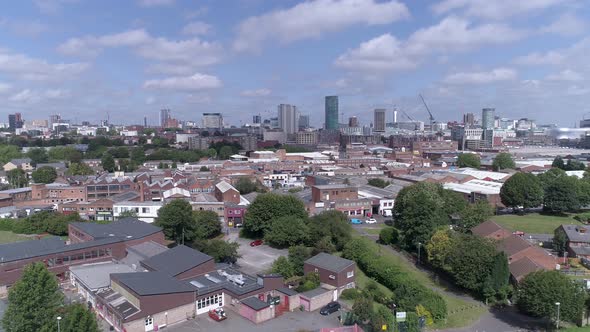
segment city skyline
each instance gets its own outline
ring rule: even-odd
[[[343,0],[285,1],[277,4],[260,1],[236,1],[233,6],[217,6],[211,1],[192,2],[177,0],[90,3],[82,1],[49,1],[15,2],[0,14],[0,97],[5,114],[22,113],[25,120],[48,119],[51,114],[60,114],[63,118],[97,123],[109,117],[112,123],[130,123],[158,125],[160,109],[170,109],[176,119],[198,121],[203,113],[221,113],[234,125],[249,123],[257,113],[268,119],[279,104],[295,104],[302,114],[309,114],[311,126],[325,126],[325,96],[339,96],[338,115],[340,124],[353,115],[364,125],[372,122],[374,108],[387,108],[387,123],[391,118],[394,105],[416,119],[427,122],[428,115],[418,96],[423,94],[437,121],[460,121],[464,113],[478,113],[483,108],[496,108],[496,114],[511,118],[533,118],[539,123],[552,123],[570,127],[584,116],[590,96],[587,74],[590,69],[585,57],[590,45],[587,29],[589,6],[581,1],[528,1],[526,6],[514,6],[510,1],[430,1],[418,4],[408,1]],[[285,23],[296,17],[294,26]]]

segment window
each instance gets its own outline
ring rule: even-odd
[[[347,278],[352,278],[354,275],[354,271],[348,271],[347,274]]]
[[[349,282],[346,286],[347,290],[348,289],[354,288],[354,284],[352,281],[350,284]]]
[[[149,326],[153,325],[153,318],[151,317],[147,318],[145,320],[145,326]]]

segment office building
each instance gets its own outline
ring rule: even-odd
[[[296,133],[298,130],[298,114],[296,106],[288,104],[279,104],[278,107],[278,116],[279,128],[288,135]]]
[[[385,130],[385,122],[386,110],[384,109],[375,109],[374,112],[374,124],[373,128],[374,132],[384,132]]]
[[[324,127],[328,130],[339,130],[338,108],[339,110],[338,100],[338,96],[325,96],[325,123]]]
[[[8,118],[9,122],[9,128],[11,129],[15,129],[22,128],[23,126],[23,122],[22,118],[21,113],[16,113],[12,114],[9,114]]]
[[[301,115],[300,113],[298,123],[299,130],[304,130],[310,128],[310,119],[309,115]]]
[[[485,129],[494,129],[495,115],[495,109],[493,108],[486,108],[482,109],[482,128]]]
[[[475,124],[475,117],[473,113],[467,113],[463,115],[463,123],[465,127],[470,128],[468,127],[473,127]]]
[[[359,126],[357,117],[356,116],[352,116],[351,118],[350,116],[348,123],[348,127],[357,127]]]
[[[53,123],[60,123],[61,121],[61,116],[58,114],[52,114],[54,115],[50,115],[48,124],[48,128],[51,129],[53,128]]]
[[[261,122],[261,115],[254,115],[253,118],[253,124],[260,124]]]
[[[221,114],[222,113],[203,113],[202,120],[202,128],[209,129],[216,129],[221,130],[223,127],[223,118]]]
[[[162,109],[160,112],[160,126],[164,128],[167,122],[171,117],[170,113],[170,109]]]

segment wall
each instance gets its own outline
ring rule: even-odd
[[[313,311],[317,310],[331,302],[333,299],[333,290],[327,290],[322,294],[310,299],[308,299],[310,302],[310,306],[309,311]],[[301,297],[305,299],[305,296],[299,296]]]
[[[179,307],[157,313],[151,315],[153,319],[154,323],[154,331],[157,325],[158,330],[164,326],[168,326],[185,321],[189,318],[193,318],[194,308],[194,303],[190,303]],[[145,316],[143,318],[128,322],[123,325],[127,332],[145,332]]]
[[[355,282],[356,275],[350,278],[347,278],[347,273],[350,271],[355,271],[356,265],[354,263],[339,273],[337,273],[306,263],[304,265],[304,273],[307,274],[313,272],[317,269],[320,276],[320,282],[337,287],[342,287],[346,286],[349,282]],[[336,279],[331,279],[329,275],[334,275]]]
[[[202,275],[215,270],[215,263],[213,259],[212,259],[208,261],[176,276],[174,277],[181,280],[182,280],[191,278]]]

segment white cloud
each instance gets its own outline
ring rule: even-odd
[[[60,81],[70,79],[77,76],[86,70],[90,66],[86,63],[79,62],[73,63],[63,63],[53,64],[44,60],[32,58],[26,55],[22,54],[11,53],[7,51],[0,50],[0,73],[5,73],[14,76],[19,79],[37,81]]]
[[[556,74],[554,74],[547,76],[547,80],[554,81],[580,81],[584,80],[584,78],[581,74],[570,69],[565,69]]]
[[[42,91],[38,91],[32,90],[27,88],[22,90],[15,94],[9,97],[8,100],[19,103],[37,103],[48,100],[61,100],[70,98],[71,94],[69,90],[59,89],[49,89]]]
[[[236,51],[258,51],[264,42],[271,40],[277,40],[283,44],[305,39],[318,38],[327,33],[338,31],[350,26],[359,24],[370,25],[385,25],[409,17],[409,11],[405,5],[394,0],[379,2],[372,0],[314,0],[301,3],[287,9],[276,10],[259,16],[250,17],[239,24],[236,38],[233,45]]]
[[[183,34],[190,35],[204,35],[210,32],[211,28],[211,25],[201,21],[194,21],[196,22],[191,22],[184,26],[183,31],[182,29]]]
[[[444,0],[431,7],[436,14],[445,14],[454,11],[460,11],[469,16],[490,19],[502,19],[517,15],[543,10],[568,2],[570,0],[523,0],[519,1],[509,0]]]
[[[169,6],[174,4],[175,2],[175,0],[138,0],[138,4],[143,7],[150,7],[165,6]]]
[[[335,60],[335,65],[343,68],[355,70],[401,70],[415,68],[417,64],[415,60],[407,56],[401,46],[401,43],[393,36],[389,34],[384,34],[361,44],[358,48],[349,50]]]
[[[474,26],[469,21],[455,17],[447,17],[437,24],[426,28],[420,29],[411,34],[406,41],[401,41],[389,34],[385,34],[360,44],[358,48],[350,50],[339,56],[335,61],[335,65],[344,68],[355,70],[375,71],[386,70],[401,70],[414,68],[427,56],[432,54],[465,51],[476,49],[485,45],[496,45],[514,42],[525,37],[527,33],[502,24],[486,24]]]
[[[61,10],[62,6],[68,4],[77,2],[79,0],[34,0],[35,5],[37,6],[41,13],[46,14],[55,14]]]
[[[149,89],[175,90],[178,91],[196,91],[200,90],[218,88],[222,86],[222,82],[215,76],[204,74],[196,73],[191,76],[179,76],[160,79],[149,80],[144,83],[144,88]]]
[[[8,92],[12,87],[13,86],[7,83],[0,82],[0,94]]]
[[[542,28],[540,32],[559,34],[557,35],[570,36],[582,34],[586,30],[587,26],[586,22],[575,15],[571,13],[567,13],[562,15],[554,22],[547,26]]]
[[[152,96],[150,96],[146,98],[145,103],[148,105],[152,105],[156,102],[156,98]]]
[[[37,98],[39,98],[29,89],[25,89],[10,97],[9,100],[17,102],[28,102],[32,101]]]
[[[58,89],[47,89],[43,94],[44,97],[48,99],[66,99],[70,97],[71,95],[69,91],[70,90]]]
[[[485,84],[497,82],[504,81],[514,80],[517,76],[516,72],[512,69],[508,68],[497,68],[490,71],[466,72],[461,72],[452,74],[447,76],[443,81],[444,83],[461,85],[466,84]]]
[[[241,96],[248,97],[260,97],[267,96],[271,94],[271,90],[266,88],[260,88],[262,89],[250,90],[245,90],[240,93]]]
[[[542,53],[536,52],[523,56],[519,57],[514,60],[514,63],[521,65],[527,65],[531,66],[542,65],[554,65],[562,63],[564,60],[564,56],[558,52],[554,51],[548,51],[550,52]]]
[[[542,53],[536,52],[516,58],[513,62],[520,65],[539,66],[543,65],[564,66],[571,67],[563,69],[569,69],[573,66],[578,66],[575,68],[579,71],[583,68],[590,71],[590,65],[587,60],[590,49],[590,37],[586,37],[569,47],[552,50]]]
[[[6,29],[11,31],[15,34],[20,36],[31,37],[36,37],[48,30],[48,26],[37,21],[16,20],[14,19],[5,18],[0,20],[0,28]]]

